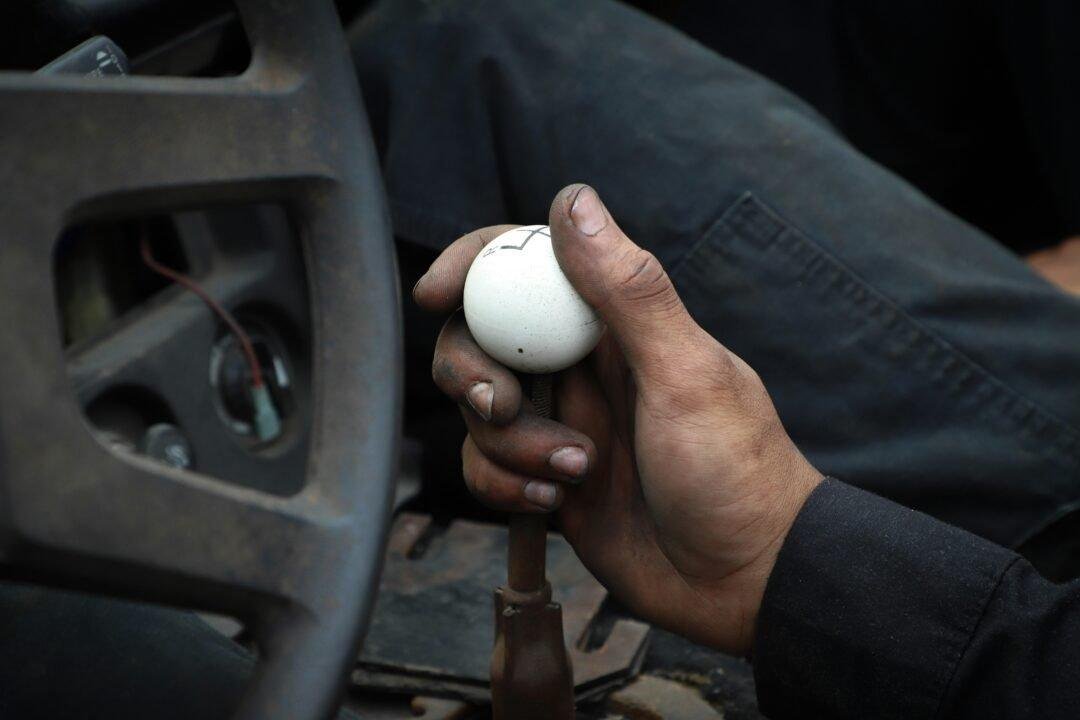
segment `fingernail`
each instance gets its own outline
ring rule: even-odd
[[[588,468],[588,458],[586,452],[578,447],[568,446],[556,450],[549,457],[548,461],[551,467],[557,471],[571,477],[578,477],[584,475]]]
[[[492,382],[477,382],[471,386],[467,393],[466,398],[470,407],[486,421],[490,421],[492,416],[492,410],[494,394]]]
[[[534,504],[547,509],[551,509],[555,506],[557,498],[557,490],[554,484],[540,481],[530,481],[525,484],[523,492],[526,499],[530,502]]]
[[[569,215],[572,223],[582,233],[589,236],[595,235],[606,227],[608,220],[604,207],[595,191],[590,187],[586,185],[579,190],[571,206]]]

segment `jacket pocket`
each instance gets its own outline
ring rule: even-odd
[[[821,470],[1009,545],[1023,540],[1078,496],[1080,438],[1073,428],[994,376],[881,292],[835,255],[748,192],[730,207],[671,270],[672,278],[696,321],[755,368],[762,377],[790,434]]]

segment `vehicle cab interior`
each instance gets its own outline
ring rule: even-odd
[[[462,482],[461,449],[466,432],[458,410],[432,382],[432,355],[444,319],[423,313],[408,295],[441,249],[406,237],[387,191],[390,161],[406,164],[383,132],[400,105],[388,88],[366,81],[359,51],[372,35],[369,0],[18,0],[0,8],[0,323],[5,327],[0,411],[0,717],[21,720],[421,718],[425,719],[692,720],[760,718],[752,664],[650,624],[619,603],[585,567],[554,523],[523,521],[475,501]],[[789,39],[725,41],[708,3],[637,1],[633,11],[728,48],[741,60],[811,96],[827,115],[845,88],[777,58]],[[937,199],[962,215],[971,199],[902,150],[908,127],[864,135],[854,119],[848,130],[873,157],[924,184]],[[496,669],[511,636],[553,651],[528,657],[537,692],[564,710],[529,714],[498,703],[510,681]],[[542,611],[557,616],[543,640],[509,627],[515,574],[539,562]],[[1046,573],[1067,576],[1076,566],[1075,514],[1023,540]],[[1011,246],[1027,253],[1056,231],[1037,187],[1015,199],[1048,225]],[[1013,217],[998,199],[973,221],[1011,238]],[[506,99],[508,117],[471,117],[496,137],[529,117]],[[513,77],[492,66],[475,80],[497,105]],[[471,231],[432,214],[430,228]],[[868,117],[880,109],[869,102],[853,105]],[[401,40],[405,58],[426,51]],[[432,134],[431,148],[458,141]],[[538,381],[530,402],[544,405]],[[959,156],[968,147],[941,141]]]

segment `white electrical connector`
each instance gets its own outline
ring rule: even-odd
[[[254,423],[256,435],[260,441],[267,442],[275,439],[281,434],[282,426],[280,416],[274,404],[266,384],[251,388],[251,397],[254,408]]]

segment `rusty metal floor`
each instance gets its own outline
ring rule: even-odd
[[[506,527],[460,520],[440,528],[428,516],[405,513],[397,518],[392,532],[376,610],[364,648],[353,674],[352,704],[362,717],[383,720],[418,717],[433,720],[488,717],[488,670],[494,634],[492,592],[505,578]],[[716,717],[758,719],[751,669],[747,663],[695,645],[663,631],[657,631],[621,612],[560,536],[553,533],[548,536],[549,577],[557,600],[563,603],[567,646],[571,651],[580,718],[626,718],[652,720],[709,720]]]

